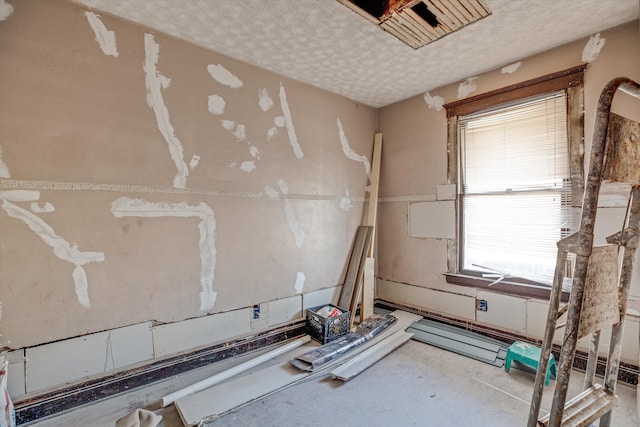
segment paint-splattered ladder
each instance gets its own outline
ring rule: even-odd
[[[557,379],[550,414],[539,420],[539,415],[545,379],[545,370],[538,370],[529,414],[528,427],[588,426],[599,418],[601,427],[610,427],[611,413],[616,401],[615,393],[620,360],[623,331],[633,264],[640,234],[640,124],[609,113],[615,93],[620,90],[640,99],[640,84],[625,78],[616,78],[603,89],[599,99],[590,160],[590,168],[584,195],[580,227],[578,232],[558,242],[558,253],[544,338],[538,366],[547,366],[551,352],[556,323],[566,307],[567,321],[558,367]],[[631,185],[627,215],[620,232],[606,238],[609,245],[593,247],[594,229],[600,186],[603,181],[622,182]],[[585,377],[584,392],[567,402],[567,391],[578,339],[591,334],[591,342]],[[600,333],[604,327],[611,327],[611,339],[603,385],[595,384],[595,379]],[[569,303],[560,311],[559,306],[568,253],[575,253],[575,265]],[[620,250],[623,254],[621,271],[618,272]]]

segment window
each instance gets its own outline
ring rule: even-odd
[[[529,100],[493,111],[476,113],[461,117],[458,123],[460,169],[461,271],[475,272],[488,270],[509,273],[522,277],[553,276],[556,257],[556,241],[569,235],[571,219],[570,203],[571,196],[566,118],[566,95],[562,92],[556,92],[539,99]]]
[[[480,286],[488,286],[503,274],[509,278],[502,280],[499,289],[533,296],[549,293],[541,282],[551,282],[555,267],[557,249],[556,242],[572,233],[572,207],[581,205],[582,184],[582,130],[581,95],[582,73],[568,72],[571,78],[552,76],[523,84],[499,94],[472,98],[470,103],[460,102],[448,105],[449,118],[450,160],[450,180],[458,184],[458,229],[457,250],[450,254],[450,272],[454,276],[466,276],[466,283],[450,282]]]

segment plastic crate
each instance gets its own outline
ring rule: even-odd
[[[322,344],[330,342],[346,334],[349,330],[350,316],[350,312],[337,306],[330,304],[323,305],[306,309],[306,323],[308,332],[311,337]],[[343,312],[339,315],[331,317],[326,317],[316,312],[325,306],[329,306],[337,308]]]

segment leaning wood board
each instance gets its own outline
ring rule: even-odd
[[[363,284],[363,278],[367,256],[367,253],[371,244],[371,240],[373,233],[373,227],[367,225],[367,237],[365,241],[364,249],[360,255],[358,267],[353,285],[353,290],[351,294],[351,298],[348,306],[350,311],[350,326],[353,325],[358,304],[362,290]]]
[[[355,238],[345,279],[339,299],[338,306],[350,310],[351,323],[352,325],[355,314],[355,309],[351,310],[351,303],[364,267],[364,264],[371,239],[373,227],[369,226],[359,226]]]
[[[370,248],[365,262],[365,266],[363,274],[363,280],[360,313],[360,320],[361,322],[373,314],[373,310],[375,295],[375,264],[374,253],[376,229],[378,200],[382,146],[382,133],[376,133],[374,137],[374,148],[372,158],[372,168],[370,180],[370,191],[368,209],[365,224],[373,227]],[[358,295],[354,295],[355,303],[357,306],[357,299]]]

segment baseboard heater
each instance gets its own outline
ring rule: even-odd
[[[209,347],[152,362],[144,366],[81,382],[46,393],[28,396],[14,403],[16,414],[16,425],[24,425],[71,410],[84,404],[91,403],[162,380],[229,358],[247,353],[306,334],[305,322],[301,320],[293,323],[254,335],[241,338]]]

